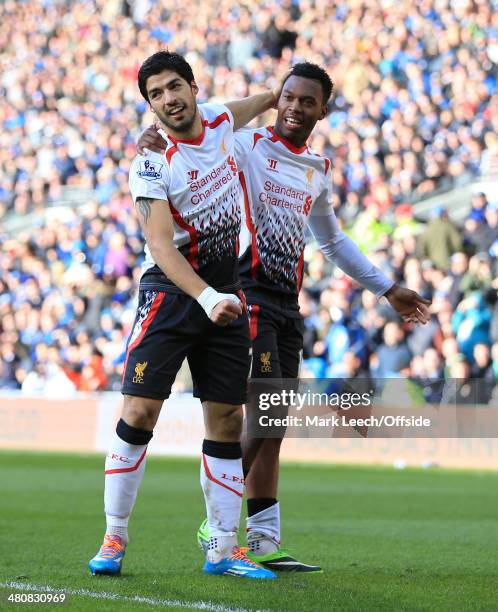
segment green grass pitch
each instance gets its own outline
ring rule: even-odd
[[[395,470],[386,468],[286,465],[282,467],[280,492],[284,543],[305,562],[323,564],[323,575],[287,574],[274,581],[262,582],[226,577],[208,577],[201,574],[202,558],[194,537],[204,515],[203,502],[198,479],[198,461],[150,457],[130,527],[131,541],[120,578],[91,577],[85,566],[100,544],[104,525],[102,504],[103,464],[102,457],[49,454],[0,453],[0,609],[6,608],[12,582],[37,590],[39,585],[63,589],[69,593],[66,606],[47,606],[43,608],[81,610],[197,609],[225,612],[230,609],[298,611],[338,610],[407,610],[498,610],[498,473],[433,470]]]

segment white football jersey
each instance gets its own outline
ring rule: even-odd
[[[204,104],[198,106],[203,124],[203,131],[200,137],[194,140],[177,140],[167,135],[167,147],[164,155],[148,151],[147,156],[136,155],[130,170],[129,184],[134,202],[141,197],[164,200],[168,202],[174,220],[174,244],[187,259],[199,275],[210,285],[216,288],[230,288],[238,284],[237,251],[241,217],[240,211],[238,171],[234,153],[233,117],[228,107],[218,104]],[[142,284],[152,284],[159,288],[163,285],[171,290],[177,290],[155,263],[148,247],[145,247],[146,258],[142,270]]]
[[[239,167],[244,203],[245,222],[242,227],[240,249],[240,269],[244,287],[259,286],[294,294],[298,293],[302,282],[303,262],[303,253],[305,245],[305,226],[309,215],[328,215],[331,207],[329,193],[331,186],[329,160],[314,153],[305,145],[299,149],[278,136],[272,127],[253,130],[241,130],[236,133],[236,156]]]
[[[237,132],[235,149],[243,195],[243,206],[245,221],[242,225],[240,245],[240,271],[243,289],[264,289],[296,297],[301,287],[304,261],[303,256],[305,244],[305,225],[309,226],[322,252],[345,272],[366,288],[381,296],[392,286],[393,282],[369,261],[350,238],[340,229],[331,202],[331,184],[330,160],[315,153],[306,145],[298,148],[276,134],[272,127],[253,130],[241,130]]]

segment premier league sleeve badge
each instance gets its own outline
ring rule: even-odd
[[[139,169],[137,173],[139,177],[148,181],[152,181],[160,179],[162,175],[162,168],[163,164],[156,162],[151,162],[150,160],[140,161]]]

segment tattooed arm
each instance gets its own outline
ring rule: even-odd
[[[136,201],[136,208],[139,220],[152,256],[156,263],[171,281],[186,293],[196,299],[208,286],[196,273],[189,263],[175,246],[173,241],[174,231],[172,216],[167,202],[163,200],[142,197],[138,197]]]

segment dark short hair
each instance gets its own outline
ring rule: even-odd
[[[303,62],[294,65],[291,70],[289,76],[297,76],[316,80],[320,82],[323,93],[323,100],[326,105],[332,93],[333,87],[333,82],[325,70],[318,65],[310,62]]]
[[[141,66],[138,73],[138,86],[143,97],[149,102],[149,98],[147,93],[146,84],[147,79],[151,76],[159,74],[166,69],[177,73],[182,78],[190,84],[194,81],[194,77],[192,69],[189,63],[178,53],[167,51],[161,51],[154,54],[145,60]]]

